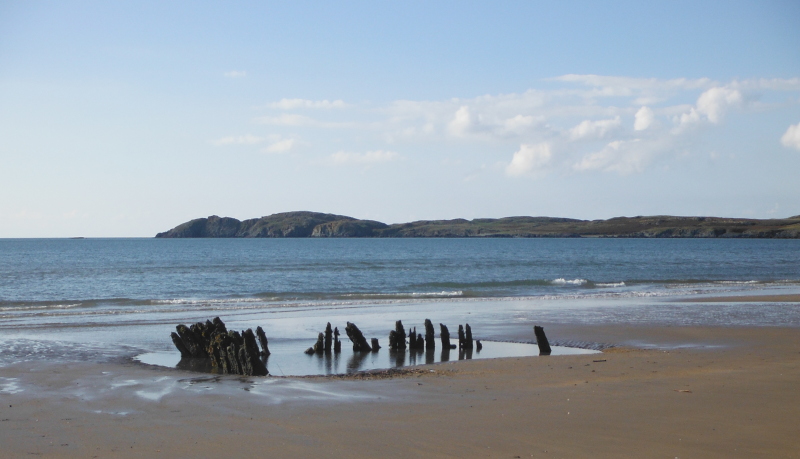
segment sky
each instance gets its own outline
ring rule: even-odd
[[[394,223],[426,219],[491,218],[522,215],[598,219],[618,216],[665,215],[777,218],[800,215],[800,1],[447,1],[280,2],[4,1],[0,1],[0,237],[151,237],[190,219],[215,215],[245,219],[302,209]]]

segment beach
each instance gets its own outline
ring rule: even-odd
[[[0,240],[0,457],[203,457],[232,456],[365,458],[370,457],[797,457],[800,450],[800,390],[800,269],[796,262],[800,249],[794,241],[504,240],[106,240]],[[267,364],[271,377],[254,377],[191,372],[174,367],[180,355],[169,337],[176,326],[218,317],[233,331],[263,326],[272,352]],[[438,355],[440,323],[447,325],[454,339],[459,325],[468,324],[484,350],[463,361],[455,350],[445,362],[414,366],[427,360],[403,350],[400,360],[387,348],[387,336],[397,320],[423,334],[425,318],[435,323]],[[377,337],[384,348],[359,360],[344,333],[342,354],[304,355],[328,322],[342,331],[348,321],[357,324],[367,338]],[[552,345],[582,354],[537,356],[533,325],[543,326]],[[162,365],[147,365],[142,355],[168,355],[177,360]],[[526,346],[535,352],[503,355],[502,346]]]
[[[800,334],[796,328],[758,327],[676,327],[563,325],[549,329],[566,339],[590,338],[600,342],[614,342],[622,338],[647,340],[655,346],[646,350],[619,346],[594,355],[535,357],[465,361],[417,367],[422,370],[390,377],[326,378],[269,378],[216,377],[125,362],[18,365],[2,369],[2,457],[174,457],[223,455],[281,457],[561,457],[799,457],[800,437],[796,420],[800,417]]]

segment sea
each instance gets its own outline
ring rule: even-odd
[[[401,357],[384,351],[358,362],[349,355],[334,363],[303,354],[329,322],[341,331],[347,348],[344,326],[349,321],[357,324],[367,337],[376,337],[384,344],[397,319],[424,335],[423,319],[446,324],[454,335],[459,324],[470,323],[476,338],[485,340],[484,357],[537,354],[532,328],[528,342],[509,343],[505,334],[509,327],[529,329],[535,324],[580,323],[736,326],[800,326],[800,304],[763,301],[702,303],[704,297],[800,293],[800,240],[746,239],[489,238],[439,239],[211,239],[89,238],[85,239],[0,239],[0,366],[37,361],[107,361],[124,359],[174,367],[179,357],[169,337],[175,326],[220,317],[230,329],[265,328],[274,355],[269,370],[274,375],[328,374],[442,361],[418,362],[412,353]],[[560,352],[595,352],[603,343],[561,342],[552,340]]]

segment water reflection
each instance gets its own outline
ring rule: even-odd
[[[390,349],[389,354],[390,352],[390,358],[394,363],[394,367],[401,367],[405,366],[406,350],[396,350]]]
[[[429,348],[425,350],[426,358],[425,363],[427,364],[431,364],[435,363],[435,349],[433,348]]]
[[[303,351],[307,344],[306,340],[286,341],[277,341],[269,343],[272,353],[267,359],[261,359],[271,374],[277,376],[342,374],[363,371],[445,362],[457,359],[462,360],[507,357],[536,356],[540,354],[536,344],[501,342],[483,342],[481,347],[476,344],[474,350],[460,350],[447,348],[421,350],[391,351],[382,349],[377,352],[353,353],[349,349],[339,353],[324,353],[305,355]],[[212,369],[205,359],[180,359],[180,354],[176,352],[155,352],[138,355],[135,359],[146,364],[174,367],[190,371],[211,373]],[[596,353],[598,351],[552,346],[553,355]]]
[[[353,353],[347,364],[347,373],[351,373],[356,372],[360,370],[364,362],[365,358],[371,354],[367,352],[353,352]]]
[[[197,372],[212,373],[213,371],[210,360],[206,359],[194,358],[181,358],[176,367],[183,370]]]

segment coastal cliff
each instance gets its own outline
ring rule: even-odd
[[[191,220],[168,231],[156,234],[156,238],[254,238],[351,237],[610,237],[637,238],[800,238],[800,215],[783,219],[753,219],[706,217],[653,216],[619,217],[603,220],[586,220],[546,217],[510,217],[495,219],[463,219],[420,221],[389,225],[379,222],[332,214],[301,211],[281,213],[242,221],[233,218],[213,216]]]

